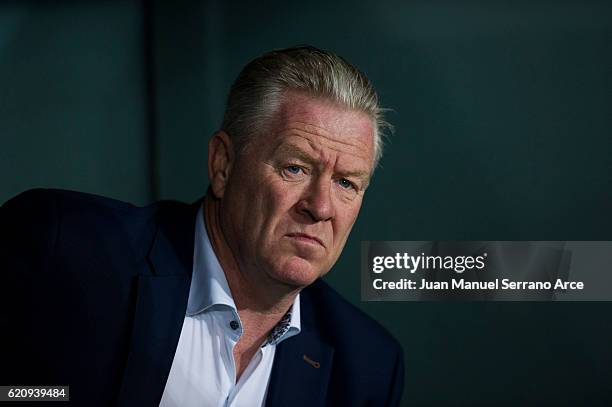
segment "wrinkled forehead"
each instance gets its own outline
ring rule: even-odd
[[[289,92],[284,95],[283,101],[274,119],[271,124],[270,135],[277,138],[302,137],[314,147],[319,146],[340,152],[345,152],[363,159],[373,162],[374,152],[374,122],[366,113],[346,108],[326,99],[317,98],[296,92]]]

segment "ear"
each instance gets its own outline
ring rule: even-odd
[[[208,170],[210,186],[215,197],[222,198],[229,179],[234,160],[234,152],[232,142],[228,134],[221,130],[213,134],[209,141],[208,150]]]

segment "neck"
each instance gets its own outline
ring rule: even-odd
[[[223,231],[221,202],[209,192],[204,199],[204,215],[206,222],[206,227],[211,244],[225,275],[235,303],[241,318],[256,319],[267,325],[274,325],[290,308],[299,292],[299,288],[291,287],[272,280],[260,270],[254,270],[245,262],[241,261],[234,255],[235,251],[232,244]]]

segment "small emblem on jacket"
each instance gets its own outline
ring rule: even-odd
[[[303,360],[307,363],[311,365],[313,367],[317,369],[321,367],[320,363],[312,359],[306,355],[303,355]]]

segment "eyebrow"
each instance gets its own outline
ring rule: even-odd
[[[277,154],[284,156],[292,156],[297,158],[303,161],[313,165],[317,162],[316,158],[301,148],[295,145],[291,144],[282,144],[277,150]],[[359,178],[363,180],[365,185],[367,186],[370,174],[369,172],[361,170],[357,170],[355,171],[343,171],[337,172],[341,175],[345,177],[354,177]]]
[[[297,158],[303,161],[314,164],[316,162],[316,158],[299,147],[292,144],[282,144],[276,151],[276,153],[282,156],[292,156]]]

